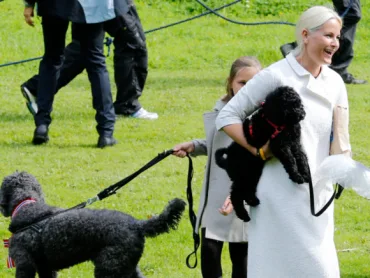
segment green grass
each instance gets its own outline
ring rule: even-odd
[[[202,112],[212,109],[215,102],[224,92],[225,81],[231,62],[241,55],[256,55],[265,67],[281,58],[279,46],[294,39],[294,27],[282,25],[244,26],[229,23],[214,16],[208,16],[180,25],[148,34],[147,39],[149,54],[149,76],[144,93],[140,100],[145,109],[159,113],[159,119],[155,121],[120,119],[116,122],[115,136],[119,142],[117,146],[102,150],[95,148],[97,136],[89,84],[85,73],[61,90],[55,101],[52,124],[50,128],[50,142],[44,146],[33,146],[31,142],[34,126],[33,120],[26,109],[19,88],[20,84],[38,71],[38,61],[0,68],[0,175],[3,177],[17,170],[25,170],[35,175],[43,186],[48,203],[65,208],[76,205],[137,170],[163,150],[171,148],[177,143],[187,140],[204,137]],[[115,209],[127,212],[139,218],[145,218],[154,213],[159,213],[168,201],[175,197],[186,198],[186,182],[187,160],[170,156],[122,188],[117,195],[96,203],[91,207]],[[335,212],[336,226],[335,239],[338,250],[354,249],[348,252],[338,252],[342,277],[351,278],[370,277],[370,203],[347,190],[336,204]],[[177,231],[148,240],[140,266],[147,277],[201,277],[199,265],[195,270],[187,269],[184,258],[192,251],[191,227],[186,213]],[[6,0],[0,3],[1,41],[0,64],[40,56],[43,50],[40,19],[34,29],[24,24],[22,2]],[[370,85],[349,85],[348,89],[351,111],[351,136],[354,158],[370,167],[370,153],[368,149],[370,105]],[[265,1],[256,0],[240,3],[222,13],[234,19],[251,22],[278,20],[295,22],[301,10],[314,3],[324,4],[328,2],[303,0],[290,9],[287,5],[292,1],[272,1],[278,9],[270,9]],[[204,10],[194,1],[136,0],[137,5],[145,31],[189,17]],[[370,80],[369,66],[370,52],[367,41],[370,36],[370,3],[363,1],[363,17],[359,24],[355,47],[355,58],[349,69],[356,76]],[[205,159],[197,157],[194,161],[195,172],[193,187],[196,210],[202,183]],[[60,272],[60,277],[92,277],[93,269],[89,262]],[[0,249],[0,277],[14,277],[14,271],[5,268],[6,249]],[[0,238],[9,238],[8,220],[0,216]],[[223,256],[224,277],[230,277],[231,267],[226,249]],[[227,1],[212,0],[205,2],[214,7],[222,5]],[[107,64],[112,74],[112,57],[108,57]],[[112,91],[115,95],[115,86],[112,81]]]

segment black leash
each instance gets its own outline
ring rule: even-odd
[[[31,224],[13,232],[15,234],[31,228],[35,230],[35,227],[39,227],[37,224],[45,220],[60,214],[65,213],[72,210],[85,208],[87,206],[97,201],[102,200],[116,193],[116,191],[125,185],[149,168],[153,166],[174,152],[171,148],[171,150],[167,150],[159,154],[145,165],[141,168],[129,176],[114,184],[108,187],[93,197],[88,199],[88,200],[68,209],[59,211],[50,215],[47,215],[39,219],[35,222]],[[189,156],[189,173],[191,167],[191,172],[193,171],[192,166],[192,162]],[[189,182],[189,175],[188,178],[188,184],[191,183],[191,177]]]
[[[187,154],[187,155],[189,162],[188,174],[187,183],[187,197],[189,205],[189,216],[190,222],[192,226],[192,233],[194,245],[194,251],[189,254],[186,259],[186,263],[187,267],[192,269],[196,268],[198,262],[197,257],[197,251],[200,245],[200,237],[198,233],[197,234],[196,226],[197,218],[195,212],[194,214],[193,205],[193,200],[191,183],[193,175],[193,165],[192,160],[189,154]],[[190,265],[190,259],[194,254],[195,258],[194,265]]]
[[[324,213],[334,200],[335,199],[339,199],[339,198],[342,193],[344,189],[341,185],[337,184],[336,183],[335,188],[333,194],[328,201],[322,208],[322,209],[317,212],[316,214],[315,209],[314,191],[312,182],[310,170],[308,168],[310,177],[309,183],[309,187],[310,203],[311,214],[316,217],[318,217],[323,213]]]

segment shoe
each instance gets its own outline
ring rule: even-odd
[[[146,119],[153,120],[158,119],[158,114],[153,112],[149,112],[143,108],[140,108],[138,111],[130,115],[130,117],[140,119]]]
[[[296,42],[293,42],[285,44],[280,47],[280,50],[284,58],[293,50],[297,47],[297,43]]]
[[[116,144],[117,144],[117,143],[116,139],[112,137],[108,137],[100,136],[98,140],[97,147],[100,148],[104,148],[108,146],[112,146]]]
[[[29,90],[24,84],[23,86],[22,84],[21,89],[22,94],[26,100],[26,105],[31,114],[34,116],[36,115],[38,111],[38,107],[36,102],[36,98]]]
[[[349,84],[365,84],[368,82],[365,80],[357,79],[351,74],[346,72],[346,73],[341,74],[342,80],[343,78],[344,83]]]
[[[34,132],[34,134],[32,142],[35,145],[39,145],[45,143],[49,141],[48,132],[48,126],[43,124],[38,126],[37,126]]]

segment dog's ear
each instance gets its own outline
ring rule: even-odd
[[[281,105],[284,107],[283,110],[285,121],[284,119],[286,125],[287,124],[291,125],[296,124],[302,120],[303,120],[306,114],[304,108],[302,101],[299,95],[293,88],[286,86],[282,87],[281,88],[281,92],[282,96],[281,101],[282,101]]]

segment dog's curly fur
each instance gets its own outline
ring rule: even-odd
[[[263,105],[259,109],[243,122],[243,127],[244,135],[248,143],[256,148],[260,148],[270,140],[270,149],[274,156],[280,160],[292,181],[299,184],[309,181],[309,171],[307,157],[302,148],[300,140],[301,138],[301,128],[299,122],[304,119],[305,115],[304,107],[300,98],[293,88],[285,86],[281,86],[268,94]],[[232,182],[230,197],[236,214],[241,219],[247,222],[250,218],[244,206],[244,200],[251,206],[258,206],[259,200],[256,196],[257,185],[261,175],[265,161],[258,157],[252,154],[246,149],[235,142],[233,142],[229,147],[216,150],[215,158],[218,166],[226,170]],[[285,128],[273,138],[270,138],[276,129],[267,121],[269,120],[279,127],[285,125]]]
[[[137,266],[144,249],[145,237],[153,237],[176,228],[186,205],[182,199],[172,199],[162,213],[147,220],[137,220],[131,216],[118,211],[108,210],[76,209],[53,215],[63,209],[50,206],[45,203],[41,187],[35,177],[25,172],[17,172],[4,178],[0,191],[0,205],[2,214],[6,217],[10,217],[14,209],[19,203],[28,198],[32,198],[37,201],[22,207],[12,219],[9,228],[13,235],[10,240],[9,254],[14,259],[16,266],[16,277],[35,277],[38,272],[39,277],[57,277],[57,271],[77,264],[82,262],[91,260],[95,266],[95,277],[113,278],[122,277],[132,278],[137,277],[144,277]],[[52,216],[36,224],[41,227],[41,232],[30,228],[20,231],[19,230],[47,216]]]

